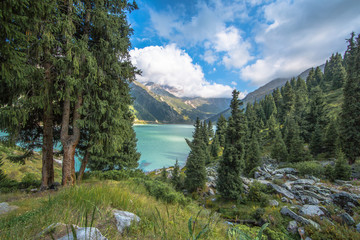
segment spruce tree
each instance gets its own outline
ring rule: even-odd
[[[213,125],[210,119],[208,122],[207,128],[208,136],[209,141],[211,139],[213,139],[214,135]]]
[[[232,98],[230,107],[231,109],[231,117],[229,118],[228,125],[226,133],[225,145],[224,150],[223,157],[220,161],[218,169],[217,189],[220,194],[223,198],[230,199],[239,199],[242,191],[242,183],[240,176],[245,166],[244,159],[244,142],[246,138],[247,130],[246,118],[243,111],[240,107],[242,103],[238,98],[239,92],[234,90],[232,94]]]
[[[164,166],[161,171],[160,180],[164,182],[167,182],[168,178],[167,175],[168,175],[166,170],[165,166]]]
[[[171,182],[174,187],[176,190],[180,190],[181,188],[181,182],[180,173],[180,169],[177,158],[176,160],[176,164],[175,162],[174,168],[172,172]]]
[[[335,163],[334,175],[335,179],[345,180],[349,180],[351,175],[351,169],[350,165],[346,161],[344,153],[340,150],[338,150],[337,153],[337,155]]]
[[[227,121],[225,117],[221,114],[217,122],[216,132],[216,136],[218,136],[220,145],[222,147],[226,146],[225,145],[225,137],[227,125]]]
[[[290,83],[288,82],[287,81],[284,87],[282,87],[282,90],[283,106],[282,113],[285,115],[281,116],[285,119],[284,117],[292,113],[295,107],[295,93]]]
[[[276,131],[275,135],[276,135],[274,142],[271,149],[271,157],[279,162],[284,162],[288,160],[288,154],[286,146],[281,135],[281,133],[280,131]]]
[[[347,74],[346,81],[343,92],[344,98],[341,114],[341,128],[342,148],[345,154],[348,159],[350,164],[355,163],[356,158],[360,156],[360,86],[360,36],[359,34],[355,41],[355,35],[356,34],[352,33],[351,37],[348,41],[349,44],[346,52],[347,58],[346,57]]]
[[[317,86],[317,82],[315,76],[315,72],[314,68],[311,68],[308,75],[306,79],[307,88],[309,92],[310,92],[312,88]]]
[[[285,122],[284,127],[284,140],[286,147],[288,151],[288,159],[290,162],[294,162],[303,161],[304,155],[305,157],[304,151],[303,140],[301,139],[299,126],[298,125],[293,116],[288,116]]]
[[[259,144],[257,139],[255,135],[253,135],[250,140],[250,142],[249,146],[246,150],[246,166],[245,171],[246,173],[250,173],[253,169],[260,165],[261,161],[261,156]]]
[[[325,153],[326,151],[327,155],[332,157],[335,156],[336,150],[339,146],[340,142],[339,136],[338,125],[338,121],[334,119],[332,119],[327,127],[325,135],[324,143],[325,149]]]
[[[212,157],[213,158],[217,158],[220,150],[220,147],[219,136],[216,135],[213,140],[210,148],[210,153]]]
[[[206,146],[203,139],[202,129],[202,125],[198,117],[194,125],[195,129],[193,133],[193,141],[186,139],[187,143],[191,149],[186,163],[185,180],[185,187],[189,192],[193,192],[200,189],[203,189],[206,179],[206,175],[205,164],[206,154],[205,152]]]

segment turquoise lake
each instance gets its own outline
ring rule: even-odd
[[[134,128],[138,141],[137,146],[141,156],[138,167],[145,171],[150,171],[155,169],[159,169],[165,166],[166,167],[173,166],[178,158],[180,167],[181,166],[185,165],[186,159],[189,153],[190,149],[186,143],[185,138],[192,139],[192,133],[195,128],[191,125],[181,125],[173,124],[167,125],[150,124],[146,125],[135,125]]]

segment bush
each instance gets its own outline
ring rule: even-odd
[[[340,151],[339,153],[338,151],[337,158],[335,164],[335,166],[334,175],[336,179],[347,180],[349,180],[351,175],[351,168],[349,164],[347,162],[345,158],[345,155]]]
[[[293,164],[292,167],[293,167],[299,171],[299,175],[303,176],[307,175],[311,175],[320,178],[324,175],[324,167],[319,163],[315,161],[307,161],[305,162],[301,162]]]
[[[24,177],[22,179],[19,185],[21,189],[22,188],[27,188],[34,187],[32,188],[40,187],[41,185],[41,181],[36,174],[32,173],[26,173]]]
[[[100,171],[96,171],[88,172],[84,174],[84,179],[88,179],[89,178],[94,177],[100,180],[115,180],[117,181],[126,180],[130,178],[141,178],[145,177],[145,175],[143,171],[138,169],[134,170],[128,170],[122,169],[124,170],[118,170]]]
[[[261,206],[265,207],[266,206],[268,202],[268,198],[266,194],[263,193],[266,191],[266,186],[262,184],[257,181],[254,181],[252,185],[250,186],[249,193],[247,197],[247,199],[253,202],[257,202],[261,204]]]
[[[261,220],[265,212],[265,209],[263,208],[258,208],[252,213],[252,217],[256,220],[258,221]]]
[[[137,183],[142,183],[146,188],[150,195],[167,203],[178,203],[184,205],[188,204],[189,203],[189,199],[185,197],[182,193],[176,192],[169,184],[156,180],[151,180],[137,179]]]
[[[334,181],[335,179],[335,175],[334,171],[335,171],[334,167],[330,164],[326,165],[324,170],[324,174],[326,178],[327,179],[331,181]]]

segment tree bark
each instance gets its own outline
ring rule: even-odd
[[[90,158],[90,154],[87,150],[82,160],[80,169],[77,181],[78,181],[79,184],[81,182],[86,168],[88,162],[89,156]]]
[[[44,64],[45,74],[45,92],[44,90],[45,100],[43,116],[43,135],[42,158],[42,178],[41,189],[45,190],[46,189],[53,184],[54,180],[53,155],[53,113],[52,96],[51,98],[52,92],[52,86],[53,84],[51,76],[51,65],[48,61]],[[45,50],[45,54],[49,56],[49,50]]]

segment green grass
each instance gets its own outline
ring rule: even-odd
[[[185,206],[178,204],[167,204],[162,201],[159,201],[154,197],[149,196],[144,186],[132,180],[120,181],[122,182],[108,181],[85,183],[79,186],[64,188],[55,193],[44,192],[44,193],[31,195],[11,194],[6,194],[2,196],[2,200],[11,200],[15,198],[10,204],[18,206],[20,208],[0,218],[0,239],[32,239],[50,224],[59,222],[81,226],[89,225],[90,219],[93,211],[95,208],[95,213],[93,225],[98,228],[107,239],[185,239],[189,238],[188,221],[192,216],[193,220],[201,209],[196,203],[190,203]],[[198,217],[194,232],[199,233],[208,223],[211,229],[203,236],[209,239],[225,239],[226,235],[226,226],[220,222],[220,218],[217,214],[213,214],[209,211],[203,210]],[[117,232],[112,215],[112,210],[114,208],[135,213],[141,218],[141,222],[137,225],[131,226],[122,236]]]

